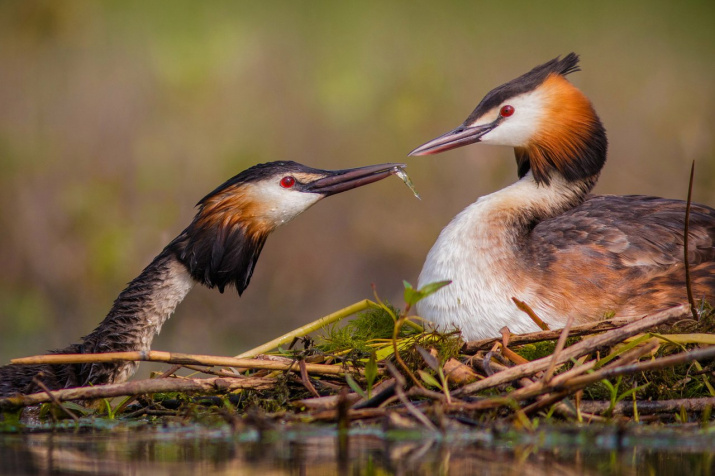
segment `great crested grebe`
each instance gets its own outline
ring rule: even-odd
[[[105,319],[80,342],[52,353],[92,353],[149,350],[154,337],[196,282],[223,292],[226,286],[234,286],[240,295],[246,289],[267,236],[277,227],[291,220],[323,198],[383,179],[402,170],[403,164],[385,164],[335,171],[318,170],[293,162],[272,162],[251,167],[222,184],[198,203],[198,211],[191,224],[166,246],[160,254],[119,294]],[[0,397],[37,390],[32,379],[42,372],[42,382],[51,389],[121,382],[133,375],[138,364],[134,362],[104,364],[0,366]]]
[[[538,330],[533,321],[512,302],[512,296],[525,302],[552,328],[562,328],[570,315],[578,322],[596,320],[611,312],[621,316],[638,316],[687,301],[684,267],[683,235],[686,206],[684,201],[637,195],[613,196],[589,195],[606,160],[607,144],[605,129],[587,97],[564,77],[578,69],[578,56],[572,52],[562,59],[556,58],[490,91],[461,126],[413,150],[410,155],[429,155],[477,142],[514,147],[519,180],[509,187],[483,197],[458,214],[440,234],[427,257],[419,278],[419,286],[448,279],[454,282],[418,303],[417,314],[444,327],[457,326],[468,340],[497,336],[504,325],[514,334]],[[715,209],[693,203],[689,223],[689,261],[693,294],[698,298],[715,298]]]

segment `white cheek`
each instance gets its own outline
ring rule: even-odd
[[[285,189],[277,182],[264,182],[255,185],[253,191],[256,200],[263,204],[261,213],[277,227],[291,220],[317,202],[323,197],[319,194],[302,192],[294,189]]]
[[[543,117],[543,99],[541,95],[536,92],[519,96],[510,100],[505,103],[514,107],[514,112],[512,116],[506,118],[493,130],[481,137],[480,142],[487,144],[520,147],[526,146],[538,131]]]
[[[275,206],[269,209],[269,214],[271,214],[274,221],[278,226],[291,220],[310,207],[322,198],[322,195],[313,193],[307,193],[294,190],[287,190],[283,189],[280,197]]]

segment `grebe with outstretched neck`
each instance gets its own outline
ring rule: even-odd
[[[217,287],[222,293],[227,286],[234,286],[240,295],[246,289],[261,251],[268,236],[275,228],[289,221],[325,197],[378,181],[402,170],[404,164],[386,164],[334,171],[314,169],[294,162],[272,162],[254,166],[240,173],[217,188],[199,202],[197,214],[189,226],[183,231],[120,293],[105,319],[81,342],[53,352],[67,354],[149,350],[153,339],[181,301],[197,282],[210,288]],[[49,389],[122,382],[129,378],[138,367],[136,362],[64,365],[22,365],[0,367],[0,397],[41,390],[32,380],[37,377]]]

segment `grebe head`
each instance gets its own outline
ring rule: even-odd
[[[268,235],[277,227],[291,220],[323,198],[381,180],[404,168],[404,164],[383,164],[335,171],[321,170],[288,161],[281,161],[257,165],[246,170],[227,181],[205,197],[198,204],[199,209],[193,221],[180,236],[169,245],[177,247],[177,255],[190,272],[193,278],[209,287],[217,286],[222,293],[226,285],[234,285],[240,295],[246,289],[263,245]]]
[[[434,154],[477,142],[488,144],[512,146],[515,150],[520,178],[531,170],[537,183],[548,184],[554,170],[568,180],[579,180],[597,176],[605,162],[607,145],[605,131],[588,98],[564,77],[578,69],[579,56],[571,52],[562,59],[556,58],[536,67],[527,73],[492,90],[486,95],[461,126],[426,143],[412,151],[409,155],[413,156]]]

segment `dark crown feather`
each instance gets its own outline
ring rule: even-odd
[[[509,98],[534,90],[545,81],[548,76],[552,74],[558,74],[564,76],[580,70],[579,65],[579,57],[576,53],[571,52],[562,59],[557,57],[549,61],[534,68],[530,71],[490,91],[480,102],[474,110],[464,122],[465,126],[471,123],[488,111],[498,106]]]

